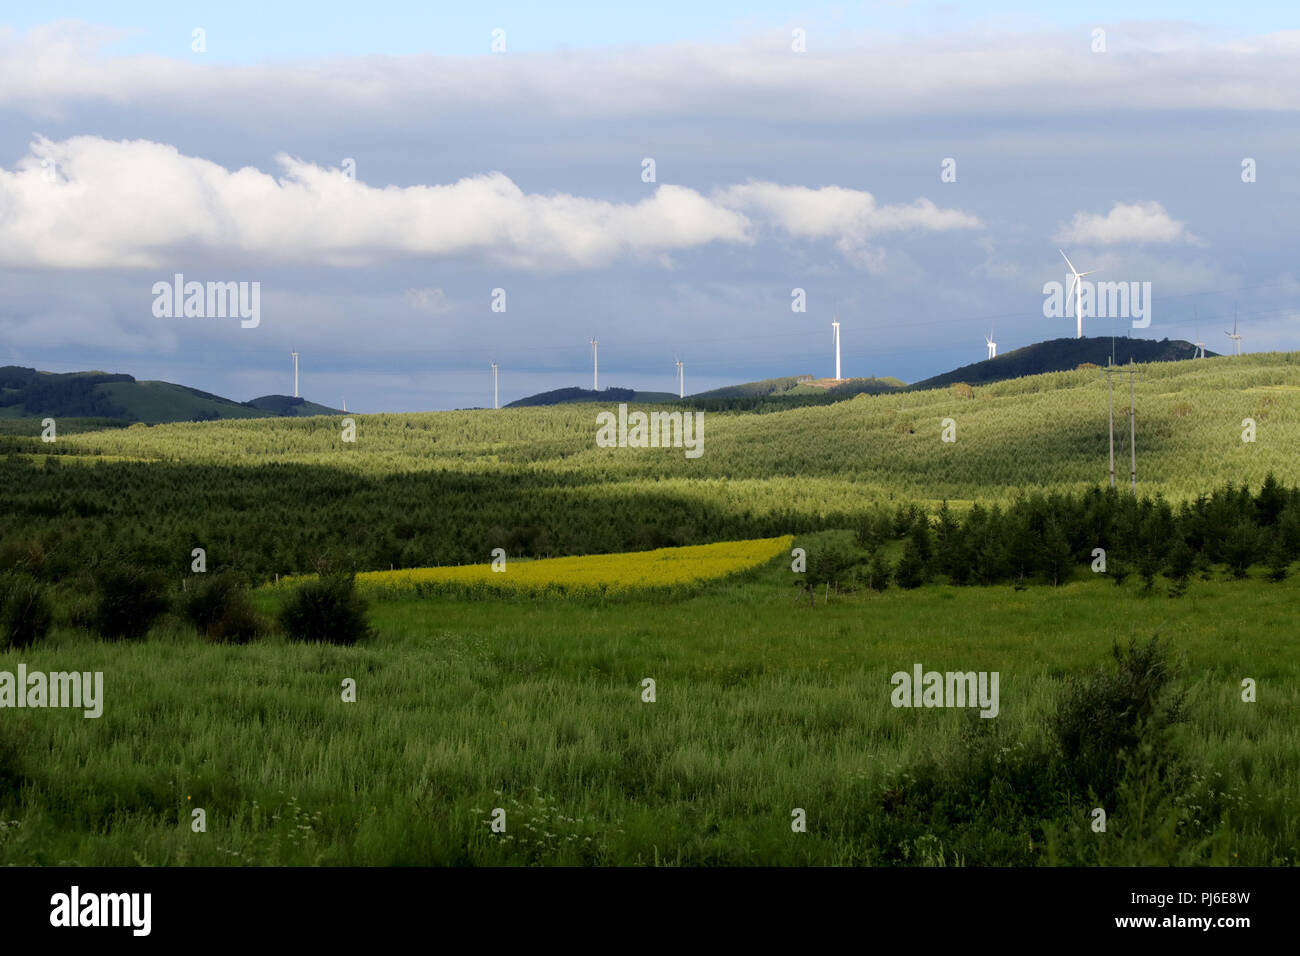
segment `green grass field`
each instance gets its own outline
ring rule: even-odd
[[[0,669],[103,671],[106,701],[98,720],[68,710],[0,710],[0,864],[446,864],[1295,865],[1300,862],[1300,663],[1293,623],[1300,581],[1198,569],[1185,596],[1095,578],[1076,558],[1072,582],[1060,587],[946,586],[810,595],[795,588],[788,556],[738,577],[667,594],[596,598],[372,595],[373,636],[352,647],[294,643],[279,632],[239,647],[210,643],[172,616],[141,638],[111,644],[74,625],[101,560],[150,567],[178,586],[198,545],[210,564],[256,583],[336,557],[360,570],[484,563],[499,542],[513,560],[793,535],[810,551],[877,505],[1008,502],[1027,489],[1080,490],[1105,479],[1106,392],[1094,369],[975,387],[880,395],[774,413],[707,413],[702,458],[671,450],[597,449],[593,406],[356,417],[356,442],[343,442],[338,417],[99,428],[95,422],[62,421],[57,444],[41,444],[36,422],[2,423],[0,569],[33,567],[58,601],[54,634],[26,651],[0,651]],[[1274,473],[1285,486],[1300,483],[1300,352],[1146,365],[1136,391],[1140,490],[1181,500]],[[1000,714],[987,720],[966,709],[892,707],[890,675],[913,668],[999,673]],[[1158,635],[1170,642],[1185,708],[1147,717],[1134,745],[1078,758],[1072,740],[1113,742],[1147,703],[1174,699],[1110,659],[1111,646]],[[268,620],[285,599],[284,588],[252,592]],[[1121,481],[1127,464],[1127,420],[1116,415]],[[956,421],[957,442],[940,441],[942,419]],[[1256,441],[1242,442],[1243,418],[1256,420]],[[895,563],[904,546],[891,538],[881,552]],[[356,680],[356,703],[341,699],[346,679]],[[206,812],[206,832],[192,829],[193,809]],[[493,811],[505,810],[506,831],[492,831]],[[644,679],[655,681],[655,702],[642,701]]]
[[[818,596],[816,607],[791,586],[788,562],[673,604],[643,602],[386,600],[372,605],[377,637],[353,648],[293,644],[277,639],[240,647],[207,644],[183,626],[160,627],[147,641],[108,644],[67,629],[36,650],[0,655],[0,668],[103,670],[105,713],[97,720],[69,711],[9,711],[0,727],[0,778],[12,781],[0,798],[0,863],[110,865],[332,864],[881,864],[1188,863],[1294,865],[1300,858],[1300,752],[1294,734],[1300,672],[1292,624],[1300,582],[1198,580],[1180,600],[1099,581],[1054,588],[946,588]],[[1043,776],[1033,757],[1066,677],[1104,664],[1113,641],[1160,632],[1181,657],[1178,684],[1188,691],[1188,718],[1174,733],[1184,775],[1141,794],[1111,793],[1059,802],[1040,814],[999,792],[1021,774]],[[918,662],[930,668],[1000,672],[1000,716],[986,721],[959,710],[892,708],[889,676]],[[969,793],[970,807],[908,804],[919,779]],[[964,762],[976,750],[1021,766],[980,794],[981,773]],[[1090,832],[1087,814],[1094,805],[1108,810],[1107,833]],[[493,833],[488,822],[495,807],[506,810],[506,833]],[[1258,682],[1258,702],[1240,701],[1242,678]],[[340,700],[344,678],[357,680],[357,702]],[[194,807],[207,811],[206,833],[190,829]],[[807,833],[791,831],[795,808],[807,811]],[[642,702],[642,680],[657,682],[657,701]]]

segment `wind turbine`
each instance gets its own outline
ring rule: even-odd
[[[294,398],[299,397],[299,384],[298,361],[299,354],[295,351],[290,353],[293,359],[294,371]]]
[[[1080,273],[1073,266],[1062,250],[1058,249],[1067,263],[1072,273],[1072,278],[1070,290],[1076,294],[1076,306],[1077,338],[1082,339],[1081,290],[1081,279],[1088,275],[1094,274],[1097,270]],[[1066,295],[1068,301],[1069,293]]]
[[[679,398],[684,398],[684,363],[679,359],[675,361],[679,382]]]
[[[992,359],[996,357],[997,344],[993,339],[993,328],[991,327],[989,335],[985,336],[988,349],[988,359]]]
[[[598,391],[598,363],[597,340],[593,337],[590,341],[593,351],[593,391]]]
[[[1236,348],[1236,355],[1241,355],[1241,345],[1242,335],[1237,332],[1237,321],[1236,310],[1234,307],[1234,325],[1232,333],[1225,330],[1225,335],[1227,335],[1235,342]]]
[[[494,362],[491,363],[491,367],[493,378],[494,404],[494,409],[499,409],[498,386],[498,364]]]
[[[841,361],[840,338],[840,324],[835,316],[835,320],[832,323],[835,348],[835,382],[841,381]]]

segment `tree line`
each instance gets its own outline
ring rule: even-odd
[[[1182,594],[1193,575],[1209,576],[1217,565],[1240,579],[1253,565],[1266,567],[1269,578],[1281,581],[1300,555],[1300,488],[1284,486],[1270,473],[1254,493],[1247,484],[1228,484],[1175,506],[1161,496],[1138,498],[1112,488],[1093,487],[1081,493],[1027,493],[1005,507],[974,505],[962,516],[944,502],[934,515],[915,505],[873,509],[857,521],[852,542],[831,541],[816,555],[810,554],[808,585],[849,583],[884,589],[892,584],[910,589],[935,580],[955,585],[1034,584],[1060,585],[1090,573],[1107,575],[1118,584],[1136,574],[1148,590],[1162,574],[1171,582],[1171,594]]]

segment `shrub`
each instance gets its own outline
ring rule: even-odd
[[[91,627],[103,637],[112,640],[143,636],[160,616],[168,610],[170,605],[165,578],[160,572],[122,565],[111,565],[100,570],[96,577],[96,590],[94,604],[90,614]]]
[[[194,584],[183,599],[182,608],[185,617],[202,634],[210,640],[226,643],[246,643],[258,637],[263,629],[261,620],[252,606],[247,593],[234,574],[219,572],[211,575],[203,575],[194,580]]]
[[[355,591],[353,575],[335,573],[302,584],[290,594],[279,614],[280,623],[291,638],[306,642],[351,645],[371,635],[371,629],[366,620],[366,600]]]
[[[0,649],[9,648],[21,649],[29,647],[47,636],[52,620],[52,611],[46,588],[28,575],[16,575],[0,580]]]
[[[817,542],[812,551],[808,565],[807,580],[810,588],[827,584],[836,585],[856,563],[857,556],[845,541],[827,537]]]
[[[1100,793],[1112,787],[1140,745],[1160,767],[1170,756],[1169,728],[1182,718],[1184,694],[1169,689],[1174,674],[1168,646],[1155,637],[1143,645],[1131,638],[1127,650],[1115,643],[1112,650],[1116,665],[1114,670],[1100,669],[1087,677],[1068,680],[1050,725],[1063,756],[1073,764],[1076,777]]]
[[[1288,575],[1291,562],[1290,557],[1283,543],[1279,540],[1270,548],[1267,559],[1268,574],[1270,581],[1279,582],[1285,579]]]

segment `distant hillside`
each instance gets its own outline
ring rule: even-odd
[[[1110,359],[1114,343],[1114,362],[1127,365],[1131,357],[1137,363],[1177,361],[1194,358],[1196,347],[1185,341],[1164,339],[1159,341],[1140,339],[1100,337],[1086,337],[1081,339],[1063,338],[1037,343],[936,376],[912,384],[907,388],[912,391],[944,387],[961,382],[972,385],[1012,379],[1049,372],[1072,371],[1085,362],[1104,367]],[[1215,357],[1217,353],[1206,350],[1207,357]]]
[[[615,387],[610,387],[600,391],[572,387],[559,389],[533,395],[508,403],[505,407],[520,407],[543,406],[587,402],[631,402],[652,403],[678,401],[678,396],[671,393],[661,392],[647,392]]]
[[[268,395],[253,399],[243,404],[279,417],[303,417],[321,415],[343,414],[339,410],[308,401],[300,397],[277,395]]]
[[[696,409],[715,411],[747,411],[760,412],[779,411],[803,406],[824,405],[849,399],[860,394],[882,394],[896,391],[905,385],[896,378],[852,378],[837,384],[831,379],[814,380],[812,376],[774,378],[716,389],[687,396],[685,403]]]
[[[154,424],[164,422],[334,414],[335,410],[297,398],[273,395],[242,403],[200,390],[162,381],[137,381],[132,375],[98,372],[52,373],[16,366],[0,366],[0,417],[11,418],[32,417],[93,418]]]
[[[689,397],[693,400],[764,397],[807,389],[806,383],[813,381],[813,375],[772,378],[758,381],[723,387],[694,394]]]

